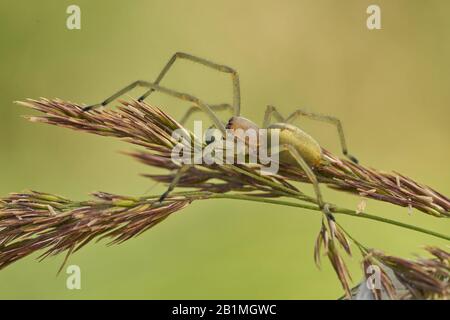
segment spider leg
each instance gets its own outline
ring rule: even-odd
[[[170,194],[176,186],[181,178],[187,171],[192,165],[190,164],[183,164],[178,170],[175,175],[168,187],[168,188],[160,197],[158,201],[158,203],[160,203],[164,201],[166,197]]]
[[[88,111],[96,108],[99,107],[105,106],[119,97],[128,92],[139,86],[145,86],[144,83],[146,81],[138,80],[137,80],[112,95],[100,103],[87,106],[83,108],[83,111]]]
[[[176,52],[170,59],[164,67],[156,79],[154,84],[159,85],[160,81],[161,81],[177,59],[184,59],[196,63],[200,64],[218,71],[231,74],[233,85],[233,105],[235,116],[240,116],[240,90],[239,77],[237,72],[232,68],[225,65],[218,64],[196,56],[181,52]],[[151,88],[141,96],[138,100],[142,101],[150,95],[155,90]]]
[[[285,118],[281,115],[275,107],[271,105],[268,105],[266,108],[265,114],[264,115],[263,128],[267,128],[269,125],[270,124],[272,115],[274,115],[272,116],[278,120],[276,121],[282,122],[286,122]]]
[[[196,97],[185,93],[180,92],[157,85],[153,83],[141,80],[139,80],[132,83],[126,87],[115,94],[108,98],[102,103],[98,105],[90,106],[84,108],[85,111],[91,110],[93,108],[99,106],[103,106],[117,98],[117,97],[134,88],[138,86],[150,88],[154,90],[185,101],[188,101],[194,104],[208,115],[218,129],[225,135],[225,128],[223,124],[210,107],[210,106]]]
[[[296,161],[300,167],[305,173],[312,184],[316,197],[318,206],[327,217],[329,219],[334,220],[333,216],[329,209],[329,205],[324,202],[323,198],[316,175],[306,162],[299,152],[291,145],[287,144],[284,144],[280,146],[278,153],[284,150],[288,151],[291,155]]]
[[[184,125],[188,119],[193,113],[197,112],[202,111],[198,106],[194,105],[195,106],[191,106],[184,115],[179,122],[180,124]],[[232,108],[234,107],[229,104],[223,103],[225,104],[221,104],[211,105],[209,106],[211,110],[217,111],[221,111],[229,109],[234,109]]]
[[[336,126],[339,135],[340,141],[341,146],[343,154],[350,159],[353,163],[358,163],[358,161],[355,157],[348,153],[347,146],[341,121],[337,118],[332,116],[324,115],[305,111],[298,109],[292,113],[286,120],[287,123],[291,123],[296,120],[299,116],[303,116],[314,120],[331,123]]]

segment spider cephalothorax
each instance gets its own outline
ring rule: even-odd
[[[238,129],[247,130],[251,129],[257,131],[259,128],[255,123],[248,119],[240,116],[232,116],[234,117],[230,118],[226,126],[226,129],[231,130],[236,130]]]

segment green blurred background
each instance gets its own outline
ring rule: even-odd
[[[56,97],[86,104],[96,103],[136,79],[153,80],[174,51],[183,51],[233,66],[241,75],[243,115],[261,122],[265,105],[274,103],[285,115],[298,107],[339,117],[343,121],[350,150],[363,164],[385,170],[397,170],[448,195],[450,191],[448,163],[449,158],[450,74],[450,1],[376,1],[382,11],[382,30],[369,31],[366,27],[366,8],[374,1],[262,1],[180,1],[167,0],[157,1],[16,1],[2,0],[0,4],[0,197],[12,192],[32,189],[59,194],[75,199],[85,199],[91,191],[99,190],[128,195],[141,195],[148,192],[153,183],[138,175],[150,169],[117,152],[135,147],[110,139],[28,122],[20,116],[33,112],[11,102],[25,98]],[[0,271],[0,298],[149,298],[218,299],[222,298],[287,299],[321,298],[334,299],[342,294],[339,282],[325,258],[322,272],[313,263],[313,246],[320,224],[320,215],[298,209],[226,200],[211,200],[195,203],[139,237],[119,246],[107,247],[104,242],[90,245],[70,258],[69,263],[80,265],[82,273],[82,290],[66,290],[66,275],[55,276],[63,257],[51,258],[39,264],[32,255]],[[358,239],[367,245],[405,256],[421,251],[420,245],[446,243],[424,235],[371,221],[339,216],[340,221]],[[164,81],[164,85],[193,93],[211,102],[231,101],[231,82],[228,76],[185,62],[179,62]],[[414,211],[410,217],[406,209],[369,200],[368,212],[448,233],[449,223]],[[300,125],[329,150],[339,153],[338,140],[332,127],[304,120]],[[181,116],[187,104],[154,93],[150,101],[177,117]],[[66,7],[74,3],[81,7],[82,30],[66,30]],[[357,197],[325,190],[326,200],[354,209],[359,201]],[[356,281],[362,276],[357,256],[347,261]],[[151,193],[164,190],[163,186],[156,186]],[[137,98],[143,89],[130,93]]]

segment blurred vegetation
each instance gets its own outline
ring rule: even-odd
[[[136,79],[152,80],[175,51],[184,51],[232,66],[239,71],[241,78],[243,115],[261,122],[265,105],[274,104],[286,114],[299,107],[339,117],[343,121],[350,150],[365,164],[381,169],[399,171],[448,195],[450,191],[450,174],[446,164],[450,157],[449,139],[450,21],[447,16],[450,3],[442,1],[377,1],[382,11],[382,30],[370,31],[365,27],[366,9],[372,1],[297,1],[179,1],[134,1],[121,2],[80,0],[75,3],[81,7],[82,29],[70,31],[65,28],[66,9],[73,1],[5,1],[0,2],[0,88],[0,195],[30,189],[60,194],[73,199],[85,199],[88,192],[99,190],[122,194],[141,195],[149,192],[152,184],[137,174],[149,169],[116,152],[130,147],[109,139],[26,122],[21,115],[30,113],[11,102],[29,97],[57,97],[87,104],[95,103]],[[31,256],[0,272],[0,298],[271,298],[275,299],[336,298],[343,291],[328,263],[320,272],[313,263],[313,244],[320,225],[320,216],[300,214],[298,209],[280,209],[269,205],[215,200],[194,204],[138,238],[120,246],[107,248],[102,243],[89,246],[72,257],[68,263],[80,265],[82,272],[82,289],[71,291],[65,288],[66,275],[54,276],[63,257],[39,263]],[[341,217],[342,224],[366,245],[405,256],[419,251],[422,244],[444,245],[443,241],[383,224]],[[164,81],[164,85],[194,93],[211,102],[231,101],[231,82],[227,76],[181,61]],[[448,222],[385,204],[369,201],[366,211],[448,233]],[[305,120],[298,124],[330,150],[339,153],[338,139],[333,128]],[[156,94],[149,101],[180,117],[187,104]],[[360,198],[325,190],[326,200],[354,209]],[[357,256],[349,263],[355,279],[359,281],[359,260]],[[158,185],[152,192],[165,190]]]

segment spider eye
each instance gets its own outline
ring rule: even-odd
[[[230,118],[225,128],[228,129],[232,129],[234,124],[234,120],[235,118],[233,117],[231,118]]]

